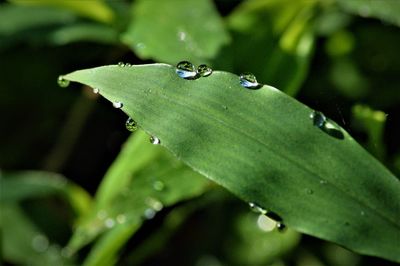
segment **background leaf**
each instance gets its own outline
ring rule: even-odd
[[[229,36],[224,27],[222,20],[219,15],[212,2],[208,0],[199,1],[195,0],[171,0],[167,1],[157,0],[139,0],[134,2],[132,9],[133,20],[130,23],[127,30],[122,36],[122,41],[134,50],[134,51],[141,59],[151,59],[168,63],[172,63],[178,60],[188,59],[194,62],[201,63],[205,63],[215,56],[222,46],[229,41]]]
[[[345,10],[352,13],[365,17],[370,17],[377,18],[396,25],[400,27],[400,2],[392,0],[381,0],[377,1],[373,0],[354,0],[350,1],[344,0],[337,0],[337,3]]]
[[[363,149],[342,129],[338,128],[344,139],[337,139],[314,126],[310,116],[312,110],[268,85],[258,90],[247,90],[242,87],[237,76],[229,73],[215,71],[210,77],[193,80],[184,80],[177,76],[173,67],[161,64],[128,67],[109,66],[73,72],[64,77],[69,80],[80,82],[99,89],[102,95],[112,102],[123,102],[123,110],[134,118],[147,132],[160,138],[162,144],[193,168],[225,187],[246,201],[256,203],[268,210],[278,214],[287,225],[299,231],[338,243],[359,252],[398,261],[399,248],[396,244],[399,235],[400,193],[400,182],[386,169]],[[330,126],[337,127],[332,121]]]

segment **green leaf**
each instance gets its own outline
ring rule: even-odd
[[[37,0],[33,1],[29,0],[9,0],[13,3],[21,5],[30,6],[49,6],[72,11],[79,15],[87,17],[100,22],[106,23],[110,23],[114,20],[115,16],[114,12],[108,5],[101,0],[81,1],[59,0]]]
[[[337,2],[344,10],[363,17],[371,17],[380,19],[398,26],[400,26],[400,2],[395,0],[350,0],[352,1],[344,0],[337,0]]]
[[[220,184],[247,202],[253,202],[279,215],[288,226],[298,231],[338,243],[360,253],[378,256],[400,262],[400,247],[397,243],[400,235],[400,182],[380,163],[369,154],[346,132],[330,121],[327,126],[337,128],[333,136],[328,128],[318,129],[310,118],[311,109],[272,87],[264,86],[257,90],[244,89],[240,84],[238,76],[226,72],[214,71],[211,76],[194,80],[186,80],[179,77],[172,66],[161,64],[153,64],[129,67],[107,66],[77,71],[64,76],[67,80],[75,81],[100,89],[100,93],[108,100],[123,103],[122,110],[134,118],[145,131],[161,140],[161,144],[198,172]]]
[[[71,262],[61,255],[63,253],[58,246],[51,244],[49,240],[28,218],[17,204],[13,203],[6,203],[1,202],[0,205],[1,209],[0,216],[0,220],[2,243],[2,259],[4,258],[7,262],[11,262],[17,265],[71,265]]]
[[[352,114],[355,126],[355,127],[360,129],[366,132],[368,136],[368,140],[367,145],[368,150],[378,158],[383,159],[386,153],[385,148],[383,141],[384,128],[386,121],[387,116],[384,112],[380,111],[374,110],[367,106],[358,104],[353,106],[352,110]]]
[[[127,30],[122,36],[122,41],[134,50],[137,55],[144,59],[152,59],[163,62],[171,63],[185,59],[197,63],[204,63],[215,56],[221,47],[229,41],[229,37],[223,25],[222,20],[219,16],[217,11],[210,0],[204,0],[200,1],[196,0],[171,0],[167,1],[161,0],[137,0],[132,5],[133,18]]]
[[[232,60],[232,67],[237,72],[251,72],[257,76],[260,81],[272,84],[280,89],[290,95],[295,95],[298,91],[306,76],[314,46],[313,17],[314,1],[295,1],[297,2],[279,1],[252,0],[250,1],[245,1],[234,10],[227,18],[227,24],[232,32],[233,43],[224,50],[220,57],[215,60],[214,65],[226,69],[226,60]]]
[[[121,248],[137,230],[146,219],[150,219],[165,206],[171,206],[175,203],[201,195],[209,187],[209,182],[200,175],[181,163],[159,146],[150,144],[148,135],[142,131],[138,131],[128,139],[123,149],[106,174],[96,195],[96,205],[92,213],[81,221],[69,244],[70,250],[75,251],[91,241],[100,234],[104,233],[96,243],[86,260],[84,265],[96,265],[100,262],[117,260],[115,256]]]
[[[0,197],[0,203],[13,203],[28,199],[35,198],[44,197],[52,195],[57,195],[63,197],[74,209],[78,216],[85,214],[89,211],[92,203],[90,195],[85,190],[69,181],[64,177],[55,173],[40,171],[17,171],[15,172],[6,172],[1,174],[0,183],[1,190]]]

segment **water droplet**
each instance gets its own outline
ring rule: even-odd
[[[155,210],[151,208],[147,208],[144,212],[144,214],[143,214],[145,218],[149,220],[150,219],[154,218],[156,214],[156,211]]]
[[[311,120],[312,118],[313,125],[317,127],[329,135],[335,138],[340,139],[344,139],[344,135],[339,126],[338,126],[332,121],[326,118],[324,114],[320,112],[316,111],[313,111],[310,115]]]
[[[311,195],[315,192],[311,189],[307,188],[306,191],[307,194]]]
[[[262,87],[262,84],[258,83],[256,78],[252,73],[246,72],[247,73],[243,73],[239,76],[240,84],[244,87],[250,89],[257,89]]]
[[[117,222],[120,224],[122,224],[126,222],[126,216],[123,214],[119,214],[116,218]]]
[[[160,191],[164,190],[165,186],[165,184],[161,181],[158,180],[153,182],[153,186],[154,190],[159,191]]]
[[[206,64],[202,64],[198,66],[197,70],[197,74],[202,77],[206,77],[212,74],[213,70],[208,66]]]
[[[267,211],[258,205],[252,202],[250,202],[249,205],[250,208],[253,212],[261,214],[266,214],[267,212]]]
[[[281,222],[277,222],[276,226],[277,230],[281,232],[285,230],[286,229],[286,225]]]
[[[72,257],[73,253],[72,251],[69,247],[65,247],[61,249],[61,256],[65,258],[68,258]]]
[[[360,212],[361,216],[365,216],[365,213],[366,212],[362,211]]]
[[[39,235],[34,236],[31,243],[34,250],[35,250],[38,252],[44,252],[48,249],[49,245],[49,241],[47,237],[41,234],[37,234]]]
[[[104,210],[100,210],[99,212],[98,210],[97,217],[98,219],[102,220],[106,218],[107,216],[107,212]]]
[[[161,143],[160,139],[156,137],[152,136],[150,138],[150,142],[155,145],[157,145]]]
[[[115,223],[114,219],[110,218],[107,218],[104,223],[107,228],[111,228],[114,227]]]
[[[277,222],[270,218],[265,215],[262,214],[258,217],[257,221],[257,225],[262,231],[269,232],[273,230],[276,226]]]
[[[70,81],[65,79],[62,75],[60,75],[57,80],[57,82],[59,86],[64,88],[69,86],[70,82]]]
[[[310,114],[310,118],[312,119],[313,123],[313,125],[318,127],[321,128],[325,125],[327,119],[326,118],[324,114],[320,112],[314,111]]]
[[[123,107],[123,103],[121,102],[113,102],[113,107],[119,109]]]
[[[93,88],[93,93],[95,94],[97,94],[101,91],[97,88]]]
[[[118,62],[118,66],[121,67],[125,67],[125,63],[121,62]]]
[[[127,130],[131,132],[133,132],[137,130],[137,125],[135,121],[131,118],[129,117],[126,122],[125,125]]]
[[[154,210],[157,211],[161,211],[163,209],[164,205],[158,200],[154,198],[150,197],[148,197],[147,199],[146,197],[145,203]]]
[[[176,67],[176,73],[177,73],[179,77],[186,79],[193,79],[197,77],[197,72],[194,65],[191,63],[187,61],[182,61],[178,63]]]
[[[130,67],[133,66],[129,63],[126,63],[125,66],[126,67]]]
[[[327,184],[327,181],[322,179],[318,182],[320,182],[320,184]]]

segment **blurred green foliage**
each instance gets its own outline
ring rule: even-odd
[[[400,175],[400,94],[399,89],[400,55],[398,51],[400,40],[400,6],[397,0],[368,1],[364,0],[308,0],[188,1],[140,0],[98,1],[15,0],[0,3],[0,111],[2,119],[0,134],[0,261],[6,265],[317,265],[392,265],[387,261],[358,255],[326,242],[299,234],[289,229],[283,232],[261,232],[257,222],[258,216],[250,212],[245,204],[184,166],[175,158],[148,143],[142,131],[131,134],[123,128],[126,117],[85,87],[79,90],[57,88],[57,76],[77,69],[115,63],[121,61],[137,64],[155,61],[174,64],[182,60],[211,64],[213,68],[237,73],[248,71],[255,74],[260,82],[275,86],[338,121],[368,150],[396,174]]]

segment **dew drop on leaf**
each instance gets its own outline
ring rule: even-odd
[[[267,212],[267,211],[258,205],[252,202],[250,202],[249,205],[250,208],[253,212],[261,214],[266,214]]]
[[[153,189],[157,191],[161,191],[164,190],[165,186],[165,185],[162,181],[156,180],[158,181],[154,181],[153,184]]]
[[[101,91],[97,88],[93,88],[93,93],[95,94],[97,94]]]
[[[247,73],[242,73],[239,77],[240,84],[244,87],[248,89],[257,89],[263,86],[261,85],[263,84],[258,83],[256,78],[253,73],[245,72]]]
[[[62,75],[60,75],[57,80],[57,82],[59,86],[64,88],[69,86],[70,82],[70,81],[65,79]]]
[[[121,102],[113,102],[113,107],[119,109],[123,107],[123,103]]]
[[[179,77],[186,79],[192,79],[196,78],[197,74],[197,72],[195,66],[191,63],[187,61],[182,61],[178,63],[176,67],[176,73],[177,73]]]
[[[155,210],[151,208],[147,208],[144,212],[143,214],[145,218],[149,220],[155,217],[156,213],[156,211]]]
[[[118,66],[121,67],[125,67],[125,63],[121,62],[118,62]]]
[[[110,218],[107,218],[104,222],[104,223],[107,228],[111,228],[114,227],[115,223],[114,219]]]
[[[161,143],[160,139],[156,137],[152,136],[150,138],[150,143],[155,144],[153,145],[157,145]]]
[[[39,235],[34,236],[32,240],[32,246],[35,251],[40,252],[44,252],[48,249],[49,245],[49,241],[47,237],[41,234],[37,234]]]
[[[327,119],[326,118],[324,114],[320,112],[314,111],[310,114],[310,118],[312,119],[313,123],[313,125],[319,128],[322,128],[325,124]]]
[[[206,64],[202,64],[198,66],[197,70],[197,74],[202,77],[206,77],[212,74],[213,70],[208,66]]]
[[[128,131],[133,132],[137,130],[137,124],[133,119],[129,117],[125,123],[125,126]]]

